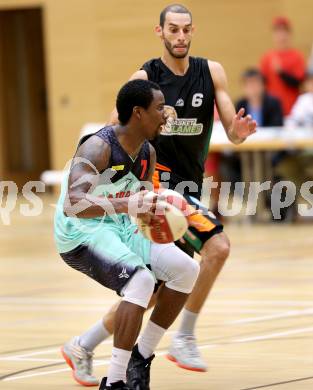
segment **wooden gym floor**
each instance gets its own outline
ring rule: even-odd
[[[152,366],[151,390],[201,390],[236,390],[269,389],[294,390],[313,389],[313,285],[312,224],[292,225],[279,224],[263,225],[228,225],[226,230],[232,242],[231,256],[202,312],[197,329],[198,342],[202,353],[211,368],[208,373],[195,373],[180,369],[164,358],[173,332],[177,326],[177,321],[163,339],[157,350],[157,356]],[[65,265],[55,251],[52,234],[53,199],[46,199],[43,214],[39,217],[22,217],[16,209],[10,226],[0,226],[0,267],[1,271],[0,300],[0,387],[6,390],[79,389],[79,385],[73,382],[68,368],[60,356],[59,348],[62,343],[85,329],[99,319],[116,298],[114,294]],[[95,373],[100,377],[106,373],[112,343],[110,338],[96,350],[95,363]]]

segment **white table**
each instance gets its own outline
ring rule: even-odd
[[[252,181],[263,182],[267,180],[272,180],[272,168],[270,160],[266,158],[266,152],[288,150],[298,150],[313,149],[313,128],[286,128],[282,127],[258,128],[256,133],[247,138],[245,142],[239,145],[234,145],[229,141],[223,128],[220,122],[214,125],[210,149],[211,152],[220,152],[231,151],[240,153],[241,164],[243,181],[247,183]],[[257,214],[261,219],[265,209],[265,194],[260,192],[257,209]]]
[[[220,152],[229,151],[240,152],[240,156],[242,169],[243,181],[247,182],[256,181],[263,182],[265,178],[271,176],[269,164],[266,164],[265,157],[265,152],[272,151],[291,150],[289,149],[300,150],[313,148],[313,128],[295,128],[291,129],[281,128],[258,128],[256,133],[252,135],[243,143],[239,145],[234,145],[229,141],[223,128],[219,121],[214,124],[210,147],[210,152]],[[48,185],[56,185],[61,183],[63,175],[63,171],[44,171],[41,177],[42,181]],[[102,123],[87,123],[82,127],[79,137],[95,132],[105,125]],[[258,206],[258,210],[264,210],[265,204],[265,196],[260,196]]]

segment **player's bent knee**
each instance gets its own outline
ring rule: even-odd
[[[185,273],[186,281],[188,280],[188,288],[189,292],[191,292],[195,284],[199,274],[200,270],[200,266],[198,262],[191,258],[191,260],[185,269]]]
[[[147,308],[150,300],[152,296],[154,290],[155,282],[154,278],[151,272],[147,269],[139,269],[134,275],[131,279],[123,289],[121,293],[123,302],[125,301]]]
[[[219,259],[223,260],[227,259],[230,253],[230,245],[229,241],[224,241],[220,243],[219,243],[217,247],[218,257]]]
[[[182,292],[187,294],[191,293],[194,286],[198,277],[200,269],[199,263],[190,257],[186,255],[180,259],[179,263],[176,263],[175,269],[172,270],[172,274],[173,276],[166,284],[167,287],[177,291]]]
[[[209,239],[205,244],[201,252],[201,253],[203,260],[208,260],[208,261],[212,260],[219,261],[225,261],[228,257],[230,253],[230,242],[227,236],[223,233],[221,233]]]

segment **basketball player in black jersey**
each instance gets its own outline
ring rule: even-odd
[[[212,128],[214,103],[217,107],[221,121],[229,139],[235,144],[240,144],[256,130],[256,122],[248,115],[244,117],[244,108],[237,113],[227,91],[227,81],[224,69],[219,63],[207,59],[189,56],[189,50],[194,29],[190,11],[182,5],[172,5],[165,8],[160,15],[160,22],[155,31],[163,43],[164,49],[161,58],[153,59],[145,63],[142,68],[133,74],[130,79],[147,79],[156,82],[160,87],[165,97],[165,103],[170,117],[160,136],[153,142],[157,155],[157,161],[154,182],[156,188],[160,182],[166,182],[171,189],[177,189],[177,184],[184,182],[194,182],[189,188],[184,188],[184,194],[189,203],[204,210],[204,215],[195,214],[189,218],[190,229],[184,237],[184,250],[190,254],[196,251],[201,255],[200,274],[192,293],[189,297],[182,314],[181,325],[173,340],[167,357],[183,368],[196,371],[207,371],[207,365],[202,359],[196,345],[194,330],[198,316],[213,285],[229,254],[230,245],[221,223],[199,203],[201,193],[205,159],[208,152]],[[115,305],[102,322],[90,329],[80,337],[100,342],[112,332],[115,313],[117,305]],[[118,123],[116,111],[114,111],[110,123]],[[94,348],[94,344],[90,342],[90,349]]]

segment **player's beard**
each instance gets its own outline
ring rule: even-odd
[[[190,41],[186,46],[186,51],[183,53],[175,53],[173,48],[170,42],[163,36],[165,46],[171,56],[175,58],[184,58],[188,55],[191,43]]]

